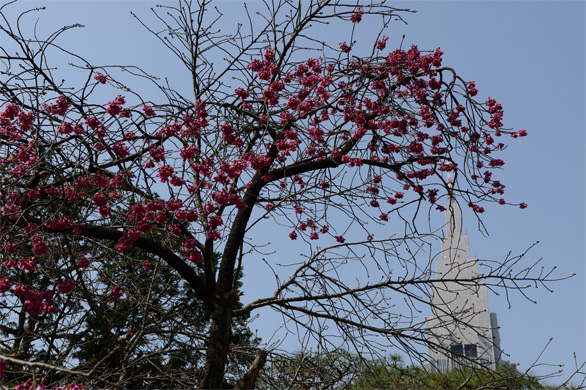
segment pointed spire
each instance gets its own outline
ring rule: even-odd
[[[447,173],[447,179],[449,196],[450,202],[451,202],[453,195],[453,182],[452,173],[453,172],[449,171]]]
[[[462,232],[461,219],[461,211],[458,204],[454,199],[453,192],[453,183],[452,174],[449,170],[447,174],[447,179],[449,195],[449,202],[446,208],[446,237],[457,237],[461,236]]]

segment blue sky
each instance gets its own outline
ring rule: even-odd
[[[529,290],[529,296],[538,303],[531,303],[518,294],[511,296],[511,309],[504,296],[490,296],[490,309],[498,314],[501,327],[502,348],[523,369],[532,364],[550,338],[554,338],[540,359],[542,363],[563,364],[571,370],[574,352],[580,361],[585,361],[586,305],[585,145],[585,3],[581,1],[411,1],[392,3],[397,7],[407,7],[419,12],[403,15],[408,24],[393,22],[385,33],[390,38],[386,47],[391,50],[398,46],[405,33],[405,45],[416,44],[422,49],[440,48],[444,53],[444,65],[454,67],[465,80],[475,80],[481,101],[490,96],[503,104],[505,127],[528,130],[529,136],[514,141],[503,155],[506,165],[500,176],[507,187],[507,200],[528,203],[527,210],[493,205],[482,217],[489,234],[485,236],[480,232],[473,217],[464,211],[464,227],[470,237],[471,252],[481,259],[503,259],[510,251],[517,255],[539,240],[529,254],[532,259],[543,259],[541,263],[545,269],[557,267],[555,275],[577,275],[571,279],[551,284],[552,293],[541,287]],[[145,16],[151,3],[142,1],[103,2],[43,1],[48,9],[40,14],[40,28],[47,31],[66,24],[81,23],[87,27],[64,36],[63,45],[99,64],[137,64],[154,75],[176,77],[181,65],[129,15],[129,9]],[[357,26],[360,34],[377,33],[379,26],[363,23]],[[260,335],[271,333],[271,327],[262,318],[251,326],[258,326]],[[219,2],[238,14],[240,1]],[[558,367],[540,366],[534,370],[538,375],[554,371]],[[30,8],[40,3],[22,0],[15,8]],[[294,338],[287,338],[282,348],[295,349]],[[261,293],[245,289],[245,301]],[[443,216],[437,214],[435,222],[439,227],[443,222]],[[331,37],[341,33],[334,28],[327,33]]]
[[[554,294],[542,288],[532,290],[530,297],[538,302],[533,304],[518,296],[513,297],[511,310],[503,296],[490,298],[491,310],[498,313],[501,327],[502,346],[510,356],[510,361],[521,363],[521,368],[529,366],[550,338],[554,338],[543,355],[542,362],[563,364],[572,368],[574,351],[584,361],[586,327],[585,276],[585,106],[585,8],[583,2],[546,1],[484,2],[418,2],[401,3],[420,12],[407,18],[408,26],[394,25],[398,34],[406,34],[406,40],[428,48],[440,47],[445,52],[443,65],[454,66],[466,80],[475,80],[481,95],[493,97],[503,104],[505,126],[528,129],[529,136],[512,144],[505,154],[506,165],[502,176],[510,198],[525,202],[530,206],[525,210],[492,206],[482,217],[490,235],[484,238],[475,227],[473,217],[464,213],[464,226],[470,236],[471,251],[481,259],[500,259],[510,251],[519,253],[535,242],[540,242],[530,253],[531,258],[542,259],[543,268],[557,267],[556,273],[561,276],[577,273],[572,279],[550,285]],[[543,374],[554,367],[539,367],[535,372]]]

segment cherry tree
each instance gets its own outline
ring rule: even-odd
[[[430,289],[434,282],[429,247],[438,232],[427,225],[424,214],[442,212],[449,192],[479,215],[492,203],[527,207],[504,200],[505,186],[497,177],[505,162],[500,156],[508,141],[528,133],[503,128],[503,107],[495,100],[478,101],[476,84],[442,63],[441,49],[389,48],[385,28],[404,13],[382,1],[351,4],[336,0],[310,1],[266,1],[262,9],[242,19],[250,24],[229,29],[221,13],[206,0],[155,8],[156,22],[135,18],[185,65],[191,77],[187,91],[175,89],[138,67],[98,66],[58,45],[58,37],[77,25],[67,26],[45,38],[27,36],[20,24],[41,10],[29,11],[11,24],[4,15],[12,4],[3,5],[1,31],[17,46],[16,53],[3,49],[0,88],[1,249],[0,284],[2,307],[1,331],[10,336],[10,342],[0,342],[4,364],[31,368],[48,386],[80,378],[97,386],[143,386],[147,379],[132,382],[130,372],[138,367],[154,378],[177,366],[187,374],[176,376],[175,385],[222,389],[228,381],[240,388],[252,385],[267,356],[267,348],[249,348],[233,340],[239,320],[268,307],[281,313],[285,324],[327,345],[326,333],[333,328],[346,344],[359,351],[379,345],[392,346],[425,359],[415,348],[429,344],[425,322],[414,313],[429,306]],[[465,285],[483,284],[508,291],[551,280],[550,274],[537,272],[519,256],[493,264],[476,280],[455,280]],[[256,272],[250,261],[263,256],[275,271],[275,292],[250,302],[241,300],[241,271]],[[108,328],[109,339],[85,360],[79,359],[80,347],[92,341],[92,333],[75,333],[76,322],[89,320],[87,332],[103,318],[120,325]],[[72,85],[58,79],[49,54],[70,56],[73,69],[85,75],[82,84]],[[124,77],[145,80],[156,86],[159,100],[130,87],[114,75],[125,69]],[[377,21],[383,26],[379,34],[356,40],[363,24]],[[330,25],[344,26],[347,37],[321,38]],[[245,368],[232,370],[239,349],[246,349]],[[209,324],[202,328],[194,314],[203,308],[209,313]],[[274,231],[282,241],[270,246],[262,232]],[[179,353],[174,358],[163,350],[166,343]],[[139,348],[149,344],[162,346],[156,351]],[[453,187],[446,182],[447,172],[453,175]],[[368,277],[356,278],[357,268]],[[288,252],[292,243],[299,253]]]

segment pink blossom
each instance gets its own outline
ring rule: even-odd
[[[504,165],[504,161],[500,159],[494,159],[490,161],[489,164],[492,167],[497,167],[502,166]]]
[[[121,298],[123,295],[125,291],[125,287],[118,284],[111,290],[111,295],[117,298]]]
[[[75,182],[76,187],[81,188],[85,188],[89,185],[89,181],[87,177],[85,176],[83,176],[76,179]]]
[[[363,14],[362,9],[360,8],[356,8],[355,13],[353,13],[350,17],[351,22],[353,23],[357,23],[361,22]]]
[[[474,81],[470,81],[468,84],[468,94],[471,96],[476,96],[477,93],[478,95],[478,89],[476,89],[476,84]]]
[[[174,174],[174,169],[172,166],[166,165],[164,166],[163,166],[159,169],[159,173],[157,175],[160,179],[162,183],[164,183],[168,181],[170,176]]]
[[[196,250],[195,250],[189,253],[188,260],[196,264],[199,264],[203,262],[203,257],[202,253]]]
[[[197,247],[197,240],[192,238],[193,239],[187,239],[182,245],[182,247],[189,250],[193,249]]]
[[[238,88],[234,90],[235,94],[243,100],[249,97],[249,91],[241,88]]]
[[[180,156],[184,159],[188,160],[192,160],[197,153],[198,155],[200,151],[198,147],[194,145],[189,145],[191,146],[186,146],[182,148],[180,152]]]
[[[100,206],[98,210],[99,214],[105,217],[109,217],[111,214],[111,207],[109,206]]]
[[[7,243],[4,247],[4,251],[5,251],[8,253],[16,253],[20,252],[20,249],[18,245],[14,243]]]
[[[123,158],[127,156],[128,154],[128,148],[124,142],[120,141],[113,146],[112,145],[112,150],[116,155],[119,158]]]
[[[345,241],[345,239],[341,236],[335,236],[336,241],[340,243],[344,243]]]
[[[203,206],[205,212],[209,214],[210,213],[212,213],[215,209],[215,207],[213,203],[209,202],[205,204],[204,207]]]
[[[14,104],[7,104],[4,111],[0,114],[2,116],[8,120],[10,121],[16,118],[20,111],[20,109],[18,105]]]
[[[151,157],[152,157],[154,162],[164,162],[165,160],[165,150],[163,146],[153,146],[149,149],[149,153]]]
[[[220,233],[218,231],[214,230],[213,230],[211,231],[210,231],[207,237],[207,240],[211,240],[215,241],[220,239],[221,237]]]
[[[75,124],[73,127],[73,133],[78,136],[84,134],[85,132],[85,130],[82,125],[78,124]]]
[[[216,215],[212,216],[211,216],[208,221],[208,226],[212,229],[214,229],[219,226],[223,225],[223,221],[221,217]]]
[[[379,40],[378,39],[376,46],[378,50],[384,50],[386,47],[387,40],[390,38],[386,37],[386,36]]]
[[[40,383],[36,388],[35,386],[34,388],[33,384],[29,381],[21,383],[21,384],[14,387],[13,390],[44,390],[48,387]]]
[[[182,208],[183,207],[183,203],[181,199],[172,199],[168,201],[167,201],[165,206],[168,211],[173,212],[178,210]]]
[[[122,113],[122,108],[121,106],[126,103],[124,96],[118,95],[113,101],[109,101],[108,103],[108,107],[105,111],[112,116],[119,115]]]
[[[523,129],[524,130],[519,130],[521,131],[511,133],[511,137],[513,137],[514,138],[527,136],[527,131]]]
[[[87,268],[90,264],[90,260],[88,259],[84,256],[80,254],[79,256],[78,265],[81,268]]]
[[[119,115],[122,110],[122,107],[118,105],[112,104],[110,101],[107,110],[106,108],[106,112],[112,116],[114,116]]]
[[[485,211],[483,207],[477,205],[472,203],[473,202],[469,202],[468,205],[474,212],[479,213],[483,213]]]
[[[65,294],[69,293],[75,289],[76,282],[64,281],[60,281],[58,282],[57,283],[57,289],[59,293]]]
[[[289,236],[291,240],[296,240],[298,236],[296,232],[292,232],[287,236]]]
[[[103,188],[108,186],[110,183],[110,181],[106,175],[100,174],[94,174],[92,178],[92,182],[96,185]]]
[[[168,230],[172,233],[176,235],[180,235],[181,233],[182,232],[180,227],[179,224],[175,224],[175,225],[168,227]]]
[[[42,104],[41,106],[47,113],[56,115],[60,116],[64,116],[68,109],[71,105],[68,100],[64,95],[60,95],[56,100],[55,104]]]
[[[142,221],[138,223],[136,227],[138,231],[142,232],[142,233],[150,231],[154,229],[154,227],[151,223],[144,221]]]
[[[346,42],[342,42],[344,43],[340,43],[339,46],[340,50],[344,53],[349,53],[351,50],[351,46],[348,46]]]
[[[65,230],[70,229],[73,225],[71,221],[68,217],[63,216],[57,219],[51,220],[50,220],[45,223],[45,225],[47,228],[61,231]]]
[[[94,117],[88,117],[85,122],[87,126],[94,130],[100,127],[101,123]]]
[[[23,284],[16,286],[14,290],[14,294],[20,297],[22,297],[26,296],[29,292],[29,288],[25,285],[21,285]]]
[[[263,55],[265,60],[265,64],[269,64],[273,62],[275,58],[274,51],[270,46],[268,47],[266,47],[264,52]]]
[[[156,114],[152,106],[150,106],[145,105],[142,109],[143,113],[148,117],[151,117],[156,115]]]
[[[97,72],[97,73],[93,78],[99,82],[99,83],[104,84],[106,83],[108,76],[107,74],[103,74],[99,72]]]
[[[32,198],[36,198],[40,197],[41,193],[40,188],[37,188],[30,190],[27,195]]]
[[[261,70],[258,74],[258,78],[261,80],[265,80],[265,81],[270,79],[271,75],[271,74],[268,70],[264,69],[265,70]]]
[[[379,194],[379,189],[375,186],[367,186],[366,191],[370,193],[375,195]]]
[[[278,104],[279,100],[279,99],[275,91],[270,88],[263,91],[263,96],[266,100],[270,106],[274,106]]]
[[[36,236],[31,239],[33,246],[33,254],[36,256],[40,256],[43,254],[48,252],[48,247],[46,243],[43,240],[41,236]]]
[[[17,117],[19,122],[19,128],[24,132],[25,132],[29,131],[33,124],[35,119],[33,115],[29,112],[21,111],[18,115]]]
[[[71,124],[67,122],[62,122],[60,126],[57,130],[58,133],[62,135],[66,135],[71,133],[73,130]]]
[[[105,206],[108,202],[108,201],[105,195],[100,192],[98,192],[91,198],[94,203],[98,206]]]
[[[51,197],[55,197],[61,194],[61,189],[57,188],[47,188],[44,190],[45,194],[46,194]]]
[[[324,132],[322,129],[318,128],[311,128],[310,130],[309,128],[308,134],[313,138],[315,142],[319,142],[320,143],[324,142]]]
[[[17,263],[16,259],[8,259],[2,263],[4,267],[9,268],[7,269],[12,269],[17,267]]]
[[[9,290],[12,285],[12,284],[6,277],[2,279],[0,279],[0,293],[3,293]]]
[[[260,60],[256,59],[253,59],[246,67],[248,69],[254,72],[258,72],[259,71],[263,68],[263,64]]]

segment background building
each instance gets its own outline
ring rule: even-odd
[[[430,341],[438,347],[430,347],[429,354],[432,369],[445,372],[461,364],[471,364],[475,362],[495,368],[501,357],[500,339],[496,314],[489,311],[487,286],[479,282],[478,260],[470,256],[469,240],[467,235],[462,235],[461,211],[458,204],[451,198],[446,211],[446,235],[441,241],[441,257],[436,264],[436,275],[438,280],[432,288],[432,314],[426,318]]]

